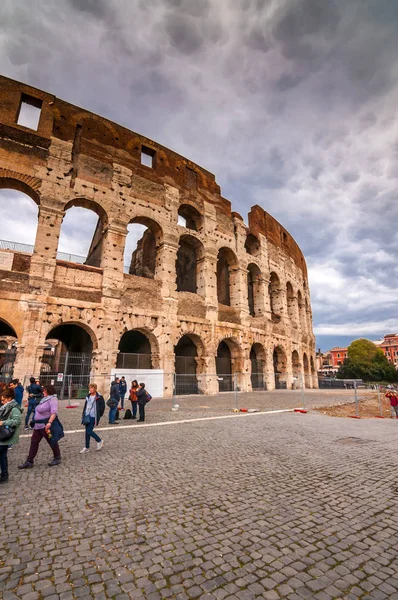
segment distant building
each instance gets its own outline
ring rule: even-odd
[[[398,369],[398,333],[393,334],[387,334],[380,340],[372,341],[377,347],[381,349],[391,364],[392,363]],[[338,368],[348,356],[347,352],[347,348],[335,347],[330,350],[332,366]]]
[[[343,348],[344,347],[335,347],[330,350],[332,367],[333,367],[338,369],[341,364],[343,364],[344,359],[347,358],[347,347]]]

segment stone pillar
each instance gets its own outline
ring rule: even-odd
[[[42,332],[44,316],[43,317],[46,306],[40,302],[33,301],[23,302],[23,306],[25,313],[23,332],[21,339],[18,344],[18,349],[15,363],[14,364],[14,376],[23,381],[25,376],[38,376],[40,372],[42,352],[45,347]]]
[[[174,235],[165,235],[164,238],[157,250],[156,267],[156,273],[155,278],[161,281],[161,291],[163,298],[168,298],[176,292],[176,260],[178,248],[178,243]]]
[[[38,223],[34,251],[31,259],[30,272],[30,284],[34,287],[39,287],[44,291],[49,291],[52,285],[54,278],[56,266],[56,257],[58,249],[58,245],[62,222],[64,215],[64,211],[58,206],[50,205],[55,203],[44,197],[39,208]]]
[[[124,267],[123,263],[124,255],[125,241],[127,234],[127,226],[121,222],[113,222],[108,224],[104,231],[102,264],[103,272],[103,295],[112,298],[120,298],[123,290],[124,276]]]
[[[230,292],[231,300],[231,307],[237,308],[241,312],[243,316],[247,317],[249,314],[248,295],[247,278],[247,268],[236,267],[230,269],[230,284],[231,288]]]
[[[266,385],[267,390],[275,390],[275,378],[273,362],[273,346],[270,348],[265,350],[266,358],[266,367],[267,365],[266,371],[264,374],[264,378]]]

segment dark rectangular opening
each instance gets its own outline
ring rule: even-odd
[[[188,167],[186,167],[185,177],[187,186],[192,189],[195,190],[197,189],[197,172],[192,169]]]
[[[155,161],[156,151],[152,149],[145,146],[142,146],[141,151],[141,164],[150,168],[154,168],[155,166]]]
[[[17,119],[17,124],[33,130],[37,131],[39,123],[41,112],[42,104],[42,100],[28,95],[23,93],[21,96],[21,101]]]

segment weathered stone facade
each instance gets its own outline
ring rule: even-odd
[[[0,320],[14,330],[19,342],[14,377],[40,372],[46,339],[54,337],[54,327],[71,323],[87,332],[92,344],[92,375],[101,384],[116,365],[122,336],[127,331],[138,331],[150,345],[152,368],[163,369],[166,374],[175,372],[175,349],[193,357],[197,373],[220,373],[216,358],[230,360],[231,372],[243,373],[240,383],[242,389],[251,389],[250,375],[254,360],[261,364],[268,389],[275,387],[274,364],[279,374],[278,379],[290,387],[294,376],[302,374],[308,387],[316,387],[315,350],[306,265],[299,247],[286,230],[258,205],[250,210],[247,227],[239,214],[231,211],[231,203],[222,197],[214,176],[197,165],[156,143],[107,120],[26,85],[0,77],[0,187],[18,189],[29,195],[39,206],[38,228],[33,254],[13,252],[9,268],[0,271]],[[58,241],[65,212],[72,206],[85,207],[95,212],[100,218],[85,265],[57,260]],[[141,223],[149,228],[131,259],[129,272],[124,272],[124,248],[128,223]],[[40,107],[40,118],[36,132],[18,124],[21,101]],[[165,377],[165,395],[171,394],[171,379]],[[185,218],[185,225],[178,224],[179,216]],[[149,158],[149,167],[142,163],[142,158]],[[209,393],[217,392],[210,384]]]

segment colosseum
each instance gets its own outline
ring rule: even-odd
[[[3,233],[0,245],[0,373],[3,379],[31,375],[54,378],[59,383],[72,380],[77,387],[86,385],[89,377],[108,387],[111,373],[157,377],[156,395],[168,397],[175,393],[216,393],[230,390],[237,384],[240,390],[291,388],[304,381],[306,387],[317,387],[314,340],[306,264],[301,250],[286,229],[258,205],[251,208],[246,224],[241,215],[231,210],[231,203],[222,196],[214,175],[191,161],[141,135],[25,84],[0,76],[0,187],[20,191],[39,207],[35,246],[24,246]],[[64,217],[73,206],[95,212],[97,222],[86,257],[61,254],[58,248]],[[130,224],[145,226],[135,249],[126,259],[125,244]],[[36,123],[27,125],[21,117],[26,108],[37,115]]]

